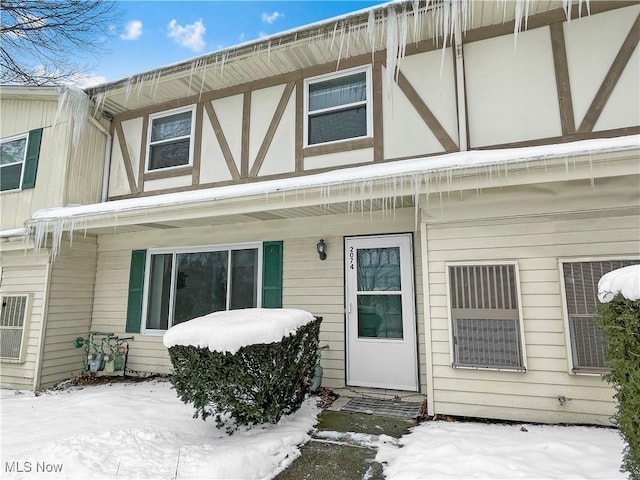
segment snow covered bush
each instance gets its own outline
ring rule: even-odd
[[[603,332],[607,345],[607,365],[611,371],[604,377],[614,386],[618,405],[614,420],[627,444],[623,455],[622,471],[628,472],[632,479],[640,480],[640,265],[615,270],[603,276],[599,283],[599,300],[604,303],[599,310],[598,322]]]
[[[214,417],[218,427],[223,426],[228,415],[239,425],[277,423],[282,416],[297,411],[309,390],[317,357],[321,319],[301,310],[265,309],[245,309],[211,314],[173,327],[165,334],[164,343],[168,348],[174,371],[172,382],[181,400],[186,403],[192,403],[196,409],[194,417]],[[231,425],[226,431],[233,431]]]

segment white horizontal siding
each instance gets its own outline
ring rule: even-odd
[[[91,330],[122,333],[125,328],[131,250],[156,247],[223,244],[271,240],[284,240],[283,291],[283,308],[302,308],[323,318],[319,343],[330,347],[322,352],[324,372],[323,385],[332,388],[341,388],[345,386],[344,315],[344,293],[343,236],[406,232],[414,230],[415,218],[413,209],[397,210],[395,217],[376,213],[371,216],[351,215],[338,215],[277,221],[267,221],[243,224],[241,228],[234,229],[227,226],[164,230],[161,236],[155,232],[100,236]],[[166,348],[162,344],[162,337],[136,334],[130,345],[128,368],[142,373],[170,371],[170,364]],[[422,314],[422,301],[421,256],[418,250],[415,255],[416,287],[418,294],[418,319]],[[322,236],[327,244],[328,260],[320,261],[316,252],[316,244]],[[423,345],[419,345],[420,381],[423,391],[426,382]],[[419,322],[419,338],[423,338],[423,323]],[[419,250],[420,240],[414,237],[414,247]]]
[[[60,251],[52,263],[46,331],[43,348],[41,373],[39,381],[40,387],[47,387],[81,372],[83,365],[83,349],[75,348],[73,342],[76,337],[85,337],[90,329],[91,316],[95,281],[97,250],[97,242],[95,237],[82,237],[76,236],[70,246],[68,238],[65,238]]]
[[[24,363],[12,363],[0,360],[0,385],[7,388],[26,389],[33,389],[43,321],[47,278],[47,255],[41,255],[37,257],[31,252],[4,253],[1,258],[2,272],[0,287],[0,295],[7,295],[30,294],[31,298],[30,314],[26,321],[27,332],[23,343]]]
[[[636,209],[619,210],[617,215],[608,216],[594,210],[590,212],[590,187],[564,185],[558,193],[558,202],[562,202],[562,190],[583,189],[585,211],[558,215],[508,216],[517,207],[506,202],[498,207],[499,193],[481,194],[471,208],[481,210],[485,201],[485,219],[427,223],[430,318],[432,345],[434,413],[546,422],[573,422],[607,424],[614,411],[613,389],[598,376],[570,375],[569,371],[559,267],[558,259],[607,256],[625,256],[637,259],[640,254],[640,218]],[[528,369],[526,373],[452,368],[450,354],[450,331],[445,278],[447,262],[499,262],[516,261],[519,268],[525,344]],[[535,194],[522,196],[521,203],[535,204]],[[568,400],[562,406],[559,397],[564,397]],[[446,204],[441,219],[446,218]],[[594,205],[604,209],[606,204]]]

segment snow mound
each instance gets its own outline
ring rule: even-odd
[[[267,344],[279,341],[283,338],[295,333],[299,327],[306,325],[316,318],[307,311],[295,309],[267,309],[255,308],[216,312],[173,326],[164,334],[163,343],[168,348],[179,345],[207,348],[212,351],[227,352],[234,354],[242,347],[254,344]]]
[[[609,303],[618,294],[622,294],[626,299],[634,301],[640,299],[640,265],[633,265],[611,271],[603,276],[598,283],[598,297],[601,303]]]

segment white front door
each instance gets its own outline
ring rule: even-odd
[[[345,239],[346,337],[346,357],[347,385],[414,391],[418,391],[416,327],[412,241],[410,234],[380,236],[350,237]]]

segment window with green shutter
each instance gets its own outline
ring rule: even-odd
[[[0,141],[0,191],[5,192],[9,192],[18,191],[35,187],[36,178],[40,149],[42,134],[42,129],[35,129],[26,134],[16,136],[4,139]]]
[[[192,248],[165,248],[149,250],[136,250],[132,252],[127,319],[127,332],[161,332],[176,324],[217,311],[259,307],[278,308],[282,306],[282,242],[266,242],[262,244],[243,244],[232,246],[216,246]],[[262,252],[262,269],[258,263]]]

